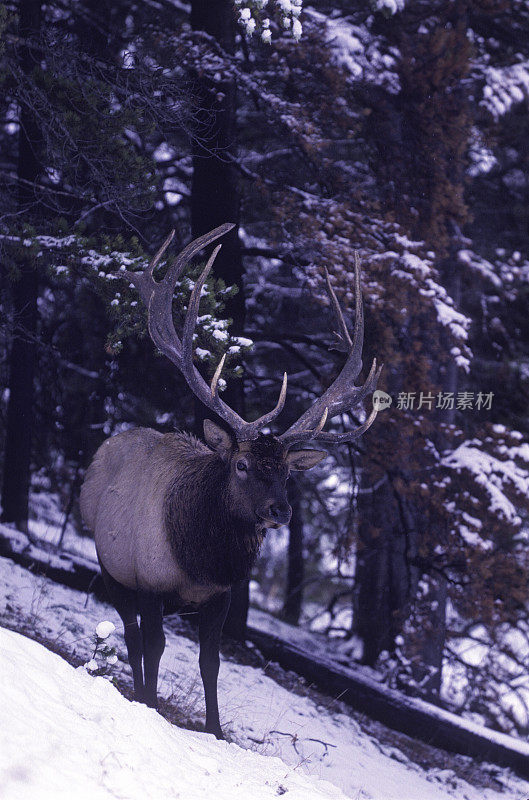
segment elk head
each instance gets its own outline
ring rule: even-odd
[[[221,399],[218,392],[218,384],[226,355],[222,357],[209,386],[193,364],[193,336],[197,319],[201,292],[220,247],[216,246],[193,289],[186,314],[181,339],[176,333],[173,320],[172,302],[175,285],[188,263],[198,252],[234,227],[232,223],[226,223],[191,242],[170,264],[162,281],[154,280],[154,270],[173,239],[174,230],[156,254],[144,272],[124,272],[124,276],[134,284],[148,309],[148,329],[153,342],[179,369],[196,397],[226,423],[227,431],[207,419],[204,423],[205,442],[229,465],[230,475],[229,487],[230,503],[247,521],[254,519],[258,527],[277,527],[290,521],[291,510],[286,499],[285,485],[290,470],[308,470],[327,455],[321,450],[292,450],[293,446],[310,441],[329,443],[350,442],[360,437],[373,423],[377,412],[376,406],[362,425],[344,433],[325,432],[324,427],[327,419],[349,410],[358,404],[375,389],[380,372],[375,359],[363,386],[356,386],[355,381],[362,367],[361,359],[364,329],[358,256],[355,260],[355,322],[352,340],[327,272],[326,286],[337,323],[337,347],[347,353],[346,361],[338,377],[298,420],[279,436],[259,433],[276,418],[283,408],[287,391],[287,376],[285,372],[279,397],[274,409],[251,422],[247,422]]]
[[[277,528],[281,525],[290,523],[291,508],[287,500],[286,482],[291,470],[305,470],[314,466],[327,455],[323,451],[306,449],[298,451],[290,450],[273,435],[259,433],[255,440],[237,442],[235,437],[209,420],[204,421],[204,431],[206,443],[227,463],[229,474],[227,503],[231,512],[242,520],[256,525],[258,529]]]

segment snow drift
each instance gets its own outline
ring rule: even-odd
[[[266,757],[225,742],[218,742],[211,736],[182,730],[171,725],[155,711],[143,705],[127,701],[107,679],[90,676],[82,666],[76,669],[41,645],[14,632],[0,628],[0,671],[3,687],[0,711],[0,770],[3,799],[42,800],[76,797],[80,799],[123,798],[129,800],[151,798],[184,798],[190,800],[212,796],[219,800],[265,799],[288,793],[290,800],[344,799],[343,793],[329,783],[315,777],[304,776],[278,758]]]

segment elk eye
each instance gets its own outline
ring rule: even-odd
[[[236,464],[236,468],[238,472],[247,472],[248,468],[247,462],[243,460],[239,460]]]

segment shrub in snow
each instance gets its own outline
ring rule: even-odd
[[[97,624],[93,640],[94,646],[94,650],[91,659],[84,664],[85,669],[91,673],[99,675],[104,675],[108,674],[109,668],[117,663],[117,656],[114,647],[108,644],[107,640],[115,631],[115,626],[110,620],[104,620]]]
[[[99,623],[96,627],[96,635],[98,639],[103,640],[108,638],[115,630],[115,625],[110,621],[106,620]]]

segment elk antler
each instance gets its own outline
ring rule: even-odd
[[[360,267],[358,255],[355,251],[355,321],[352,341],[339,304],[326,269],[326,286],[338,327],[335,333],[337,340],[336,348],[348,353],[346,363],[338,376],[320,398],[284,433],[278,437],[281,442],[289,447],[296,443],[312,440],[329,443],[349,442],[361,436],[372,425],[378,409],[374,408],[365,422],[353,430],[343,433],[324,432],[323,428],[327,419],[350,409],[359,403],[371,392],[375,389],[382,367],[377,368],[375,358],[365,383],[358,388],[354,383],[362,368],[362,353],[364,329],[363,310],[360,281]]]
[[[187,310],[181,341],[175,331],[172,310],[173,295],[177,281],[190,260],[203,248],[231,230],[235,224],[226,223],[190,242],[168,267],[165,277],[160,281],[154,280],[154,270],[174,237],[174,229],[144,271],[139,273],[127,271],[121,274],[134,284],[148,310],[148,330],[154,343],[179,369],[193,392],[201,402],[227,423],[239,441],[255,439],[260,429],[277,417],[284,405],[287,387],[287,376],[285,372],[279,399],[274,409],[253,422],[246,422],[218,396],[218,382],[226,356],[221,359],[209,387],[193,364],[193,335],[197,318],[201,291],[221,246],[217,245],[193,289]]]

